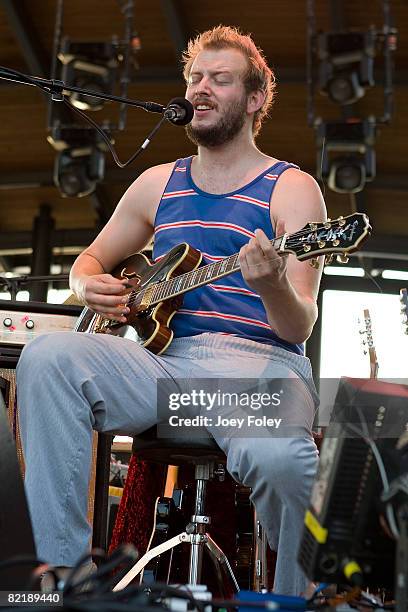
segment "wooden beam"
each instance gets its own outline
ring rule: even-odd
[[[182,19],[180,10],[178,9],[174,0],[161,0],[162,9],[166,19],[170,36],[173,43],[175,54],[178,60],[179,60],[184,50],[186,49],[188,38]]]
[[[45,52],[40,43],[33,26],[22,4],[21,0],[1,0],[3,8],[16,39],[30,73],[45,78],[49,77],[49,62]]]

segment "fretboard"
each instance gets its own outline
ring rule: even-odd
[[[142,298],[145,291],[151,291],[149,303],[153,306],[164,300],[173,298],[186,292],[204,285],[240,270],[239,257],[239,252],[213,263],[208,264],[168,280],[153,284],[139,292],[138,296]],[[273,246],[278,249],[282,241],[282,236],[270,241]]]

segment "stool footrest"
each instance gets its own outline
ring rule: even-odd
[[[187,542],[194,546],[206,546],[210,554],[216,562],[225,567],[227,574],[233,585],[234,591],[238,593],[240,589],[228,559],[222,550],[211,537],[208,533],[202,534],[182,532],[163,543],[147,551],[118,583],[114,586],[113,591],[118,591],[124,589],[136,576],[142,572],[147,564],[155,557],[183,543]]]
[[[191,539],[194,534],[187,534],[185,531],[157,546],[147,551],[143,556],[115,586],[112,591],[116,591],[124,589],[145,567],[153,558],[184,542],[191,542]]]

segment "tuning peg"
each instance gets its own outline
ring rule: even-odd
[[[325,265],[329,265],[333,262],[334,256],[334,255],[335,254],[331,253],[327,255],[326,254],[325,261]]]
[[[349,259],[349,258],[347,254],[338,254],[336,258],[338,263],[344,264],[348,263]]]
[[[339,216],[338,219],[338,225],[341,227],[345,225],[346,223],[346,222],[343,216]]]
[[[331,220],[329,217],[326,222],[325,222],[323,226],[324,226],[325,229],[330,229],[331,227]]]
[[[339,245],[340,244],[340,240],[336,239],[332,241],[332,245],[335,247]]]
[[[323,240],[319,240],[318,243],[319,248],[324,248],[326,244],[327,243]]]
[[[310,224],[309,222],[309,226],[312,231],[318,230],[317,229],[317,223],[311,222]]]
[[[315,269],[319,269],[319,262],[317,258],[313,258],[309,260],[309,265]]]

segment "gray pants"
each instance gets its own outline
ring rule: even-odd
[[[280,408],[288,419],[296,413],[297,435],[291,436],[258,430],[245,436],[222,427],[211,427],[211,433],[227,456],[227,469],[236,480],[252,488],[252,497],[258,516],[266,531],[271,547],[278,552],[274,591],[284,594],[300,594],[308,583],[296,560],[304,515],[317,465],[317,450],[311,434],[316,399],[312,386],[309,360],[278,348],[227,335],[208,333],[192,337],[175,339],[163,356],[155,356],[132,341],[110,336],[63,332],[39,336],[24,348],[17,369],[18,394],[23,448],[26,461],[26,490],[39,558],[58,566],[72,566],[89,547],[90,527],[87,521],[87,499],[91,459],[92,431],[137,434],[157,423],[157,379],[166,379],[177,388],[177,379],[222,378],[265,378],[289,378],[297,383]]]

